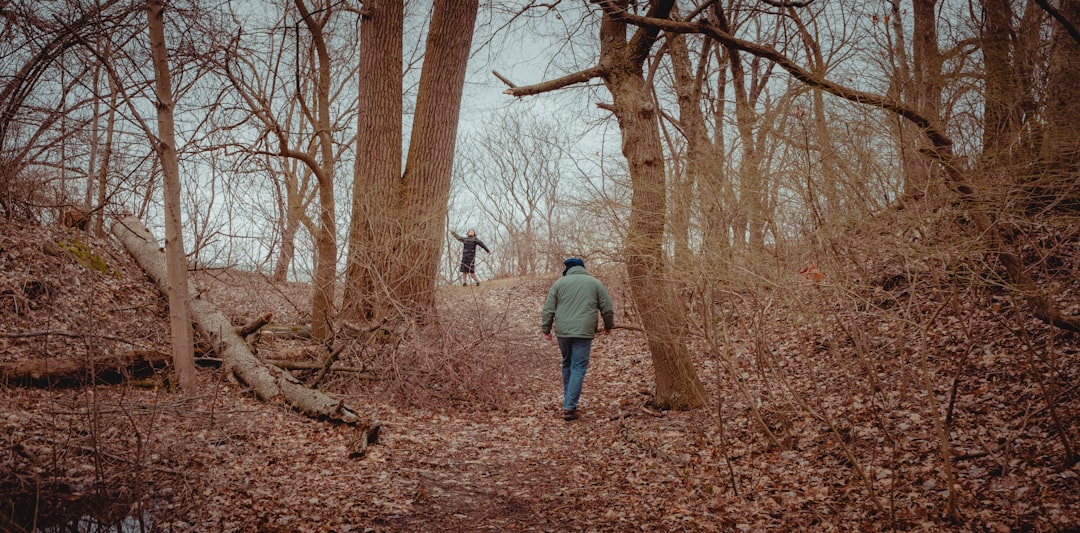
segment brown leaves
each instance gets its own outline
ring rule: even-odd
[[[1068,334],[1051,337],[1035,323],[1022,338],[1016,324],[1000,320],[1011,302],[996,310],[972,295],[920,330],[889,310],[841,305],[830,293],[843,275],[830,268],[826,280],[760,296],[760,316],[744,302],[720,316],[731,334],[715,345],[693,336],[689,348],[710,395],[709,406],[690,412],[644,412],[654,376],[642,332],[621,329],[595,340],[578,421],[561,420],[560,352],[538,334],[538,314],[550,280],[491,280],[476,288],[447,288],[440,293],[442,329],[403,334],[401,342],[342,354],[342,362],[375,374],[336,374],[320,387],[379,418],[383,426],[360,430],[304,419],[278,406],[261,404],[219,370],[201,370],[204,394],[194,398],[124,386],[51,391],[0,388],[0,463],[0,473],[31,491],[38,479],[62,479],[80,498],[100,486],[148,511],[159,529],[208,531],[616,530],[752,531],[775,530],[1066,529],[1080,524],[1080,470],[1066,465],[1053,415],[1076,441],[1078,340]],[[5,232],[0,243],[0,290],[19,290],[31,279],[49,286],[21,316],[0,291],[0,322],[7,332],[81,327],[150,346],[167,347],[161,303],[137,272],[110,256],[122,279],[109,278],[41,252],[32,233]],[[301,324],[307,288],[298,284],[271,287],[262,279],[227,272],[200,280],[215,287],[208,294],[241,324],[270,309],[283,324]],[[0,337],[2,358],[45,358],[53,349],[82,354],[113,350],[125,343],[88,336]],[[949,434],[962,526],[947,522],[942,511],[946,487],[934,424],[952,404]],[[318,360],[321,348],[300,350],[306,341],[263,338],[261,356]],[[889,294],[896,305],[934,307],[916,278]],[[1047,407],[1045,385],[1056,382],[1054,412]],[[791,303],[802,295],[826,307],[808,308]],[[887,504],[883,514],[869,502],[875,497]],[[924,360],[931,387],[922,386]],[[778,437],[770,446],[764,428]],[[605,279],[615,295],[618,281]],[[930,408],[931,393],[941,409]]]

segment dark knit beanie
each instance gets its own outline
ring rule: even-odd
[[[563,262],[565,266],[563,273],[563,277],[567,274],[568,270],[574,266],[579,266],[584,267],[584,261],[580,258],[572,257],[567,259]]]

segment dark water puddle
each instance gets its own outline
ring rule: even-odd
[[[137,517],[129,515],[132,502],[97,494],[85,495],[74,494],[69,487],[61,484],[34,487],[30,490],[16,488],[0,482],[0,531],[18,533],[145,533],[153,531],[152,523],[148,515]]]

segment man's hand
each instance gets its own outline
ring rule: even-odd
[[[544,337],[547,341],[551,342],[552,340],[552,335],[549,333],[545,333],[547,334],[543,334]]]
[[[611,331],[613,330],[608,329],[604,329],[602,333],[605,335],[611,335]]]

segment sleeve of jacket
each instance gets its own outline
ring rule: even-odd
[[[486,252],[490,254],[491,252],[489,248],[481,241],[477,239],[476,241],[477,245],[481,247]]]
[[[557,304],[556,287],[553,285],[549,291],[547,298],[541,312],[541,332],[546,335],[551,333],[553,323]]]
[[[455,232],[451,230],[450,232],[451,234],[456,240],[461,241],[463,242],[465,238],[461,236]]]
[[[602,283],[598,283],[598,308],[601,314],[604,324],[604,329],[611,331],[614,327],[614,306],[611,297]]]

